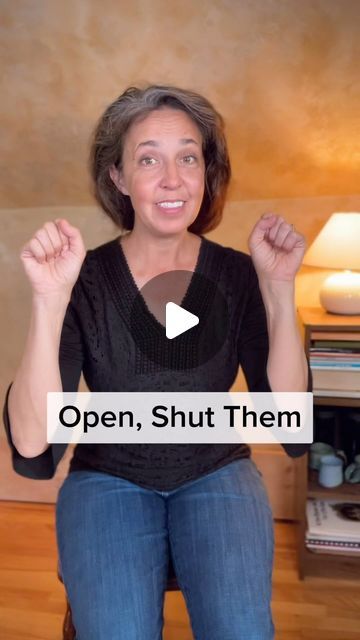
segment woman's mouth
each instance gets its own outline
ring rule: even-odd
[[[172,201],[162,201],[157,203],[157,206],[164,211],[168,213],[176,213],[180,211],[181,211],[186,201],[180,200]]]

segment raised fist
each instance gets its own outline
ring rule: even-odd
[[[69,296],[79,274],[86,252],[80,231],[65,219],[57,219],[45,223],[23,247],[20,253],[20,257],[34,294],[38,296],[45,297],[62,294]]]

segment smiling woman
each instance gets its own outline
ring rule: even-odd
[[[110,167],[110,175],[116,186],[123,195],[129,197],[135,212],[133,228],[131,234],[134,240],[147,232],[152,234],[175,233],[191,227],[198,215],[204,196],[205,174],[205,165],[202,148],[202,134],[194,122],[184,111],[163,107],[132,125],[126,135],[120,169],[114,166]]]
[[[193,92],[173,87],[152,86],[143,90],[131,87],[108,107],[95,130],[90,159],[90,165],[95,187],[95,197],[114,222],[127,232],[121,239],[122,248],[135,281],[139,288],[156,275],[171,270],[194,270],[199,252],[200,244],[199,234],[216,227],[220,222],[231,172],[222,119],[206,99]]]
[[[164,159],[159,146],[163,147],[163,132],[167,133],[169,140],[179,146],[178,168],[185,165],[196,165],[205,172],[204,178],[203,195],[197,216],[189,230],[195,233],[203,233],[216,227],[221,220],[227,189],[231,174],[230,164],[224,132],[224,125],[222,117],[204,97],[194,92],[170,86],[151,86],[144,89],[130,87],[109,106],[99,121],[94,136],[90,159],[90,169],[95,186],[94,195],[102,207],[118,225],[127,230],[131,230],[135,222],[133,204],[129,195],[119,189],[119,179],[124,170],[124,162],[136,163],[134,155],[126,156],[125,146],[128,152],[138,153],[136,160],[149,169],[161,166]],[[164,110],[167,116],[168,126],[165,127]],[[168,155],[175,150],[167,146]],[[177,123],[181,126],[178,130],[174,129]],[[144,128],[138,126],[145,121]],[[170,172],[169,178],[174,179]]]
[[[89,160],[96,199],[122,232],[117,238],[86,252],[80,231],[63,219],[47,222],[22,248],[21,259],[32,288],[33,302],[29,334],[21,364],[7,395],[4,417],[15,470],[26,477],[42,479],[52,477],[67,446],[46,441],[46,393],[77,390],[81,371],[91,392],[229,392],[241,365],[250,391],[305,391],[308,383],[308,368],[296,322],[293,280],[303,258],[304,239],[281,216],[263,214],[248,239],[251,256],[208,240],[203,234],[219,225],[230,178],[230,166],[222,118],[204,96],[168,85],[126,89],[106,110],[95,129]],[[77,640],[147,640],[162,637],[162,612],[170,551],[178,581],[186,599],[194,634],[200,640],[235,639],[239,637],[271,640],[274,636],[271,608],[273,541],[272,515],[265,487],[246,444],[168,444],[165,435],[161,443],[76,444],[69,474],[59,491],[56,522],[61,573],[73,613]],[[155,312],[169,293],[200,321],[169,339]],[[289,455],[302,455],[307,445],[283,445]],[[164,283],[164,273],[186,274],[182,281]],[[149,294],[155,306],[148,305],[143,285],[149,281]],[[154,286],[155,275],[162,278],[160,287]]]

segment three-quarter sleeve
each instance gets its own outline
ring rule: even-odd
[[[249,267],[248,293],[247,302],[244,311],[238,338],[238,353],[239,363],[243,371],[249,391],[256,392],[272,392],[267,374],[267,365],[269,350],[269,342],[265,307],[262,298],[256,272],[251,261]],[[310,444],[289,444],[281,443],[287,454],[292,457],[298,457],[306,453]],[[308,384],[307,391],[312,392],[312,379],[311,370],[308,361]]]
[[[63,391],[77,391],[83,364],[83,343],[79,323],[74,304],[74,290],[66,312],[62,329],[59,350],[59,365]],[[57,467],[67,448],[67,444],[52,444],[40,455],[30,458],[22,456],[17,450],[12,439],[8,406],[8,399],[12,382],[7,390],[3,411],[3,419],[8,443],[11,451],[12,463],[15,472],[22,476],[33,479],[51,479],[55,474]]]

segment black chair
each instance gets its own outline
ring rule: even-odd
[[[64,619],[63,624],[63,640],[75,640],[76,634],[75,628],[73,624],[72,618],[72,614],[70,604],[66,598],[66,610]],[[170,555],[168,577],[166,589],[168,591],[173,591],[180,590],[177,581],[171,557]],[[61,582],[63,582],[59,569],[58,570],[58,577]]]

